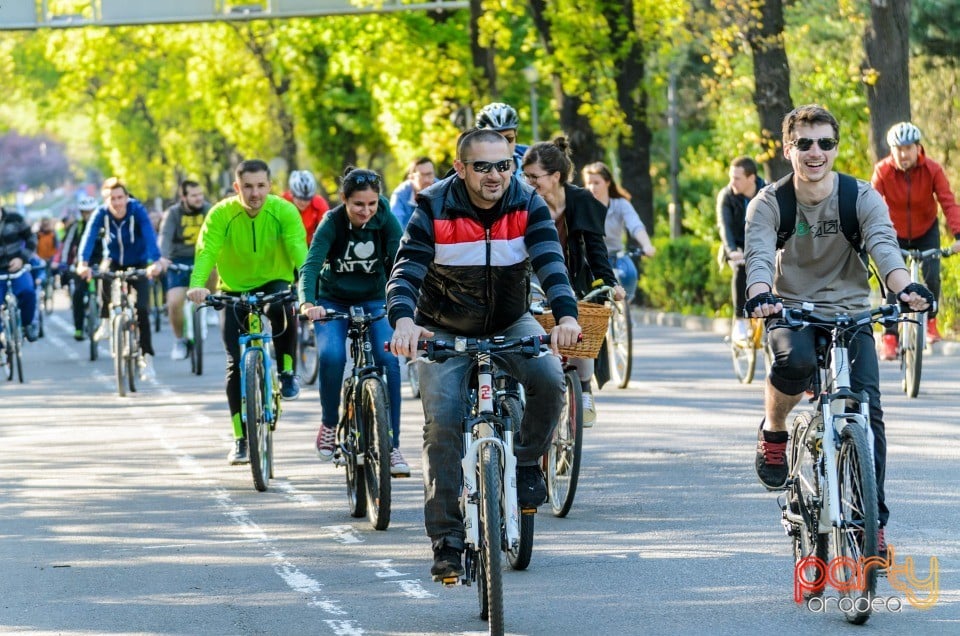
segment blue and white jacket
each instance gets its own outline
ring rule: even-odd
[[[79,252],[81,261],[89,264],[94,251],[96,239],[100,234],[102,228],[106,229],[107,256],[113,264],[123,267],[141,267],[151,262],[157,261],[161,256],[155,232],[146,209],[138,200],[130,198],[127,205],[127,214],[121,219],[116,219],[105,205],[100,206],[92,215],[81,240]]]

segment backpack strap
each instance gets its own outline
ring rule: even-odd
[[[840,223],[843,234],[854,249],[862,256],[865,252],[862,235],[857,217],[857,207],[858,187],[856,178],[846,174],[838,173],[839,182],[838,187]],[[775,190],[780,216],[780,222],[777,234],[776,249],[782,249],[786,242],[795,233],[797,201],[792,178],[794,173],[790,173],[776,182]]]
[[[796,214],[796,196],[792,179],[794,174],[790,172],[775,183],[775,192],[780,215],[776,246],[777,251],[783,249],[786,242],[795,232]]]

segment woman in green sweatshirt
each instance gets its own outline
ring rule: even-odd
[[[298,290],[302,313],[314,320],[324,316],[327,309],[346,313],[351,306],[362,306],[367,313],[382,313],[385,300],[385,286],[400,242],[401,228],[382,193],[382,181],[376,172],[360,169],[349,169],[341,179],[340,198],[343,203],[327,213],[316,231],[301,272]],[[337,320],[325,323],[315,323],[319,368],[319,388],[322,411],[316,446],[320,459],[328,462],[333,455],[342,381],[346,360],[345,346],[347,321]],[[392,434],[391,473],[395,476],[409,476],[410,470],[399,449],[400,397],[400,373],[397,357],[383,349],[382,343],[392,340],[392,331],[386,319],[372,323],[373,354],[378,364],[386,368]]]

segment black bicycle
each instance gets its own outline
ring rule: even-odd
[[[355,518],[367,516],[374,529],[383,531],[389,526],[391,510],[391,487],[390,454],[392,447],[390,408],[384,369],[376,365],[372,352],[375,345],[371,338],[371,324],[386,317],[385,311],[369,315],[362,306],[351,306],[348,313],[327,310],[327,314],[316,322],[347,320],[353,366],[349,375],[343,380],[339,421],[336,430],[336,445],[333,458],[335,465],[345,467],[349,512]]]
[[[12,281],[30,272],[31,268],[30,264],[26,264],[14,274],[0,274],[0,280],[7,282],[5,297],[0,299],[3,305],[0,315],[0,356],[0,366],[4,367],[8,382],[16,375],[20,383],[24,383],[22,352],[24,337],[19,305],[13,291]]]
[[[130,268],[114,272],[102,271],[92,276],[111,284],[111,300],[109,305],[111,348],[114,364],[117,392],[120,397],[124,397],[128,389],[131,393],[137,391],[136,381],[140,359],[140,335],[136,312],[137,292],[130,282],[147,275],[146,269]]]

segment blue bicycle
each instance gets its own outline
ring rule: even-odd
[[[203,306],[210,306],[217,310],[227,307],[241,317],[240,323],[246,325],[246,331],[240,334],[241,417],[250,452],[250,463],[255,489],[262,492],[266,490],[273,475],[273,433],[281,413],[279,376],[269,352],[269,345],[273,336],[266,330],[268,305],[295,300],[296,294],[290,289],[267,295],[261,292],[236,296],[222,294],[208,295]]]

